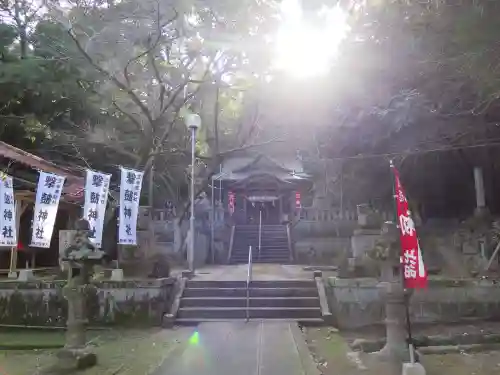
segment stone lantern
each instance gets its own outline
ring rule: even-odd
[[[83,219],[76,221],[75,234],[71,244],[65,251],[61,260],[67,262],[69,269],[68,282],[63,288],[63,294],[68,303],[68,312],[66,338],[66,342],[64,347],[58,354],[59,366],[70,369],[80,369],[93,366],[97,361],[96,355],[92,353],[86,345],[86,335],[87,315],[85,303],[86,298],[92,288],[90,284],[90,279],[94,265],[101,263],[105,252],[96,249],[89,239],[89,223]]]
[[[376,355],[384,359],[394,360],[398,362],[404,362],[409,360],[409,352],[407,340],[405,313],[405,298],[409,298],[408,292],[404,289],[399,271],[400,263],[399,264],[400,253],[399,232],[395,223],[387,222],[383,224],[380,237],[377,241],[375,246],[367,255],[379,265],[380,275],[380,282],[378,285],[380,298],[384,301],[386,317],[385,321],[386,331],[386,344]]]

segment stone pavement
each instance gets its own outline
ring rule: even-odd
[[[304,271],[303,266],[297,265],[263,264],[253,264],[252,269],[252,280],[278,280],[301,279],[313,279],[313,271]],[[244,264],[239,265],[227,265],[207,266],[197,269],[195,278],[196,280],[237,281],[246,281],[248,265]]]
[[[206,323],[200,324],[182,352],[167,358],[153,375],[320,375],[310,355],[301,332],[295,322],[251,321],[247,322],[228,322]]]

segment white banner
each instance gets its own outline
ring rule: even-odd
[[[119,210],[119,219],[118,244],[129,245],[137,245],[137,238],[136,234],[140,195],[142,186],[143,172],[138,171],[121,167],[120,203]]]
[[[65,178],[61,176],[44,172],[40,172],[37,186],[34,212],[32,228],[31,247],[49,248],[57,214],[58,206],[62,192]]]
[[[16,220],[15,207],[15,200],[13,186],[13,181],[12,177],[0,172],[0,242],[0,246],[8,246],[10,247],[17,246]]]
[[[101,248],[102,244],[102,238],[105,214],[109,188],[111,175],[101,173],[90,170],[87,170],[86,174],[85,195],[85,201],[83,217],[85,219],[89,222],[90,230],[89,239],[96,247]]]

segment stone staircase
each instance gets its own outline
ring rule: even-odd
[[[323,323],[318,292],[315,280],[281,280],[267,281],[253,280],[250,285],[249,315],[251,319],[277,319],[298,321],[304,324],[318,324]],[[245,319],[247,310],[246,287],[246,281],[220,281],[188,280],[184,288],[176,318],[176,324],[194,324],[205,321],[219,321]]]
[[[229,261],[231,264],[248,263],[248,252],[249,246],[252,246],[253,252],[253,263],[289,263],[291,259],[289,250],[287,233],[285,225],[263,225],[261,235],[261,247],[260,254],[258,249],[259,241],[259,229],[258,225],[239,225],[235,227],[233,243],[233,247]]]

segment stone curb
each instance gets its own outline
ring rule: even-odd
[[[432,346],[424,347],[419,347],[418,351],[423,354],[430,355],[434,355],[456,353],[461,353],[463,352],[474,353],[486,351],[495,351],[500,349],[500,343],[484,343],[482,344],[460,345]]]
[[[461,334],[456,335],[442,336],[415,336],[414,341],[419,350],[420,351],[425,352],[429,348],[474,348],[478,346],[484,347],[491,346],[491,345],[500,347],[500,334],[469,334],[465,335]],[[362,351],[368,353],[375,352],[381,349],[385,343],[385,339],[372,340],[362,339],[357,339],[349,346],[354,350]],[[441,349],[444,350],[451,350],[449,349]],[[459,352],[459,349],[454,350]],[[433,350],[438,351],[438,349],[434,349]]]
[[[1,344],[0,346],[0,350],[11,351],[20,351],[37,350],[41,350],[60,349],[64,347],[63,343],[59,344],[43,344],[39,345],[23,344]]]
[[[296,323],[290,323],[289,325],[291,334],[295,344],[302,367],[304,375],[321,375],[321,374],[315,363],[307,345],[304,338],[303,334]]]

